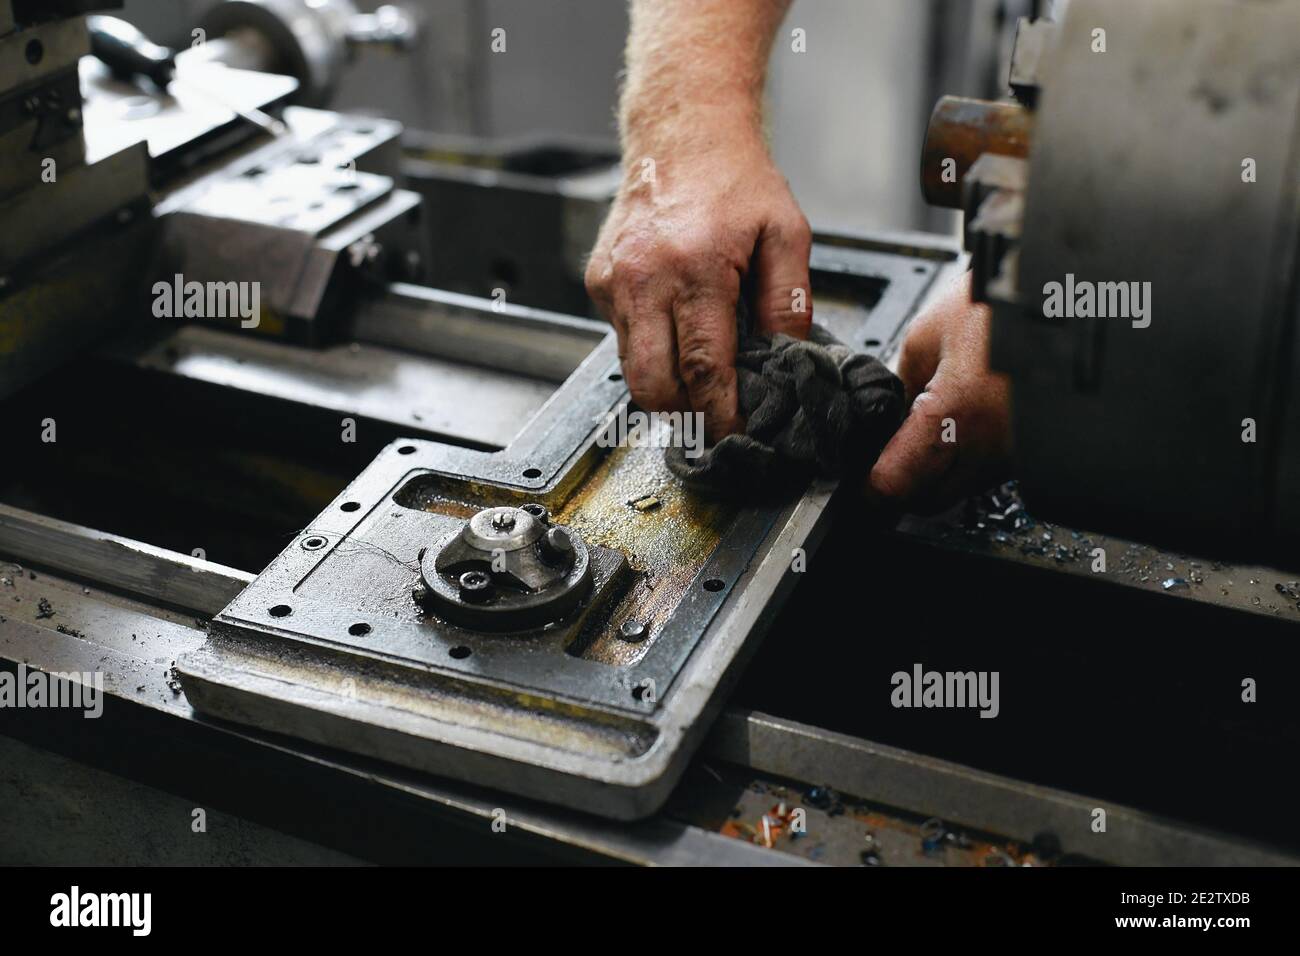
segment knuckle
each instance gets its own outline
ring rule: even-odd
[[[679,368],[684,382],[690,390],[705,389],[719,381],[722,366],[715,353],[703,345],[695,344],[684,347],[679,356]]]
[[[662,383],[663,377],[650,361],[633,353],[623,363],[625,380],[634,401],[642,407],[653,410],[657,409],[671,397],[666,394]]]
[[[811,246],[813,239],[813,232],[810,222],[802,212],[797,212],[786,229],[791,244],[798,247]]]

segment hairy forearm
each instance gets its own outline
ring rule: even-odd
[[[763,91],[767,63],[775,34],[793,0],[631,0],[631,24],[626,55],[627,71],[620,106],[620,121],[625,155],[646,155],[660,150],[695,151],[726,143],[738,136],[761,140]]]

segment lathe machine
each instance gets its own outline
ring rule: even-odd
[[[103,715],[43,706],[0,706],[0,862],[511,862],[561,859],[648,863],[1012,865],[1292,863],[1300,844],[1285,815],[1297,721],[1286,699],[1300,589],[1289,575],[1289,396],[1300,214],[1300,4],[1075,0],[1064,23],[1024,22],[1010,76],[1016,103],[943,102],[935,114],[921,172],[930,200],[967,211],[964,237],[818,234],[812,260],[817,319],[853,347],[890,359],[924,305],[971,264],[977,293],[995,304],[994,364],[1012,374],[1026,496],[1007,485],[948,514],[883,527],[852,488],[818,479],[792,500],[750,507],[699,497],[671,478],[655,440],[609,447],[602,430],[629,403],[610,330],[572,304],[584,257],[620,177],[612,158],[568,144],[454,142],[324,108],[351,42],[401,43],[418,25],[396,8],[365,20],[347,3],[219,3],[165,85],[119,76],[92,54],[86,15],[112,12],[105,0],[0,1],[0,397],[0,663],[8,674],[102,679]],[[1066,271],[1084,280],[1154,279],[1156,312],[1149,328],[1035,322],[1034,290]],[[890,676],[918,665],[1001,674],[999,717],[890,707]],[[1259,445],[1195,443],[1247,416],[1260,421]],[[1250,189],[1206,184],[1241,168],[1239,152],[1256,161]],[[209,812],[206,838],[190,839],[193,808]],[[470,231],[492,254],[475,261],[459,237]],[[1108,30],[1110,54],[1089,54],[1097,25]],[[1259,682],[1258,702],[1242,704],[1242,678]]]

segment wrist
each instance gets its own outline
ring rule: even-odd
[[[658,172],[667,172],[676,167],[696,167],[710,160],[722,160],[729,163],[752,163],[755,156],[768,157],[768,150],[759,108],[756,104],[738,103],[697,103],[685,105],[678,103],[668,108],[651,111],[635,108],[624,111],[622,161],[628,176],[640,176],[646,160],[652,160]]]

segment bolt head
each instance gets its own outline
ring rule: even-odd
[[[647,634],[647,629],[644,623],[638,620],[628,619],[620,626],[620,634],[622,638],[628,641],[635,642],[643,640]]]
[[[493,583],[490,575],[484,571],[465,571],[459,578],[459,591],[461,599],[471,603],[485,601],[493,591]]]
[[[547,531],[542,541],[543,556],[553,562],[565,561],[574,554],[574,546],[568,531],[559,527],[553,527]]]
[[[516,520],[514,515],[508,512],[499,512],[494,514],[491,520],[492,528],[497,531],[504,532],[509,532],[516,526]]]

